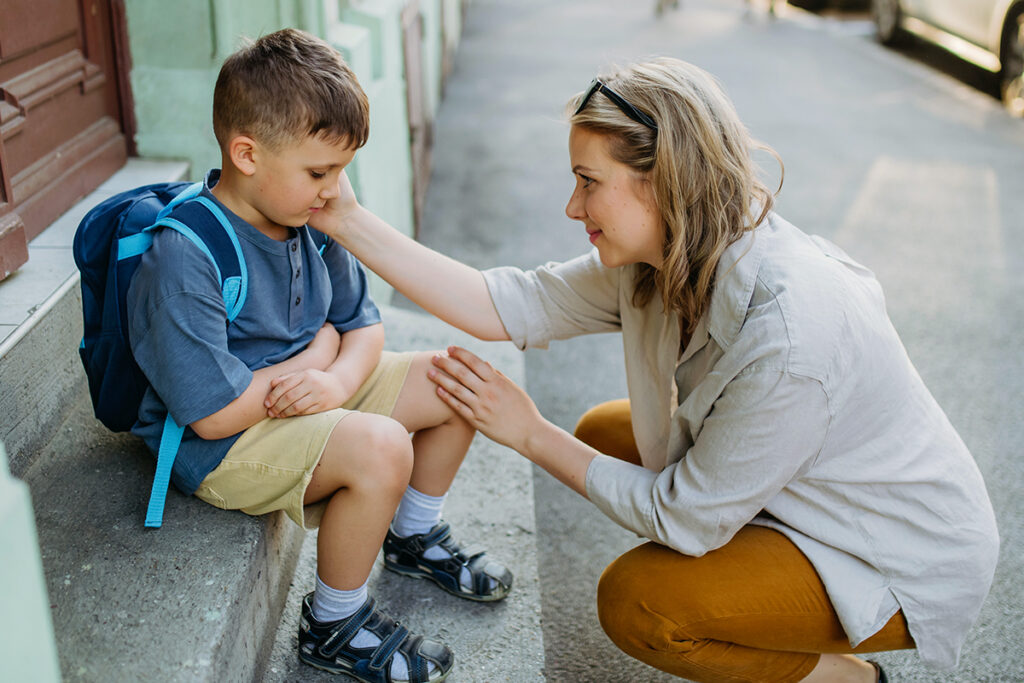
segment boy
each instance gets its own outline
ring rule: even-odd
[[[454,658],[446,646],[413,635],[377,610],[367,594],[367,578],[383,542],[387,568],[412,576],[429,578],[454,595],[482,601],[501,600],[511,587],[511,573],[483,556],[465,557],[440,521],[442,503],[475,431],[441,402],[426,375],[432,353],[383,353],[384,332],[360,265],[339,245],[330,241],[320,253],[307,222],[338,191],[339,175],[368,137],[368,102],[355,77],[334,49],[311,35],[288,29],[261,38],[226,59],[214,92],[214,128],[222,153],[222,171],[210,171],[202,194],[222,207],[237,234],[249,274],[249,290],[241,314],[227,326],[219,279],[211,260],[176,230],[159,231],[136,272],[128,294],[130,337],[135,357],[151,383],[134,430],[155,450],[167,410],[178,424],[189,424],[171,475],[176,487],[213,505],[257,515],[280,509],[305,528],[319,526],[316,589],[302,601],[298,657],[311,665],[364,680],[440,681],[450,672]]]

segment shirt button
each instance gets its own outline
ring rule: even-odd
[[[301,273],[301,268],[297,268],[295,272],[295,278],[299,278]]]
[[[296,251],[297,251],[298,246],[297,242],[293,242],[291,245],[291,251],[295,252]]]
[[[295,305],[298,306],[301,302],[301,296],[297,296],[295,300]]]

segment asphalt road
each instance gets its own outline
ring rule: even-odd
[[[563,216],[571,185],[562,106],[606,65],[666,54],[696,63],[718,77],[756,138],[775,148],[785,164],[785,180],[778,202],[778,212],[804,230],[831,238],[875,271],[885,289],[890,313],[920,373],[972,450],[988,482],[1004,542],[995,586],[954,674],[936,674],[923,668],[912,653],[879,656],[900,681],[1024,681],[1024,606],[1021,599],[1024,467],[1021,456],[1024,361],[1019,338],[1024,324],[1024,299],[1018,294],[1024,273],[1024,121],[1010,119],[989,92],[987,76],[920,45],[898,53],[874,44],[866,20],[842,21],[788,11],[775,21],[735,0],[683,0],[680,10],[655,19],[652,0],[473,0],[435,129],[434,166],[420,240],[473,266],[517,265],[526,267],[574,256],[590,248],[581,226]],[[606,564],[639,541],[539,470],[534,480],[548,681],[658,681],[671,679],[620,654],[600,630],[593,602],[597,579]],[[617,336],[600,335],[527,352],[527,388],[546,417],[568,429],[591,404],[625,395],[621,342]],[[779,167],[769,155],[758,156],[768,180],[778,183]]]

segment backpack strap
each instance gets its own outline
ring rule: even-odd
[[[176,197],[170,211],[162,212],[156,223],[143,231],[151,242],[154,231],[163,227],[170,228],[183,235],[211,259],[221,285],[228,323],[235,319],[244,305],[247,291],[247,268],[238,238],[228,219],[215,203],[197,193],[180,201]],[[146,514],[145,527],[158,528],[162,525],[162,517],[172,469],[184,432],[184,427],[177,424],[168,412],[165,421],[157,456],[157,466]],[[192,191],[192,186],[181,194]],[[201,192],[203,183],[197,183]]]
[[[183,235],[211,259],[221,285],[228,322],[234,321],[246,300],[248,276],[245,259],[237,236],[227,217],[215,202],[204,196],[197,196],[165,216],[159,218],[155,224],[145,231],[150,234],[161,227],[171,228]]]
[[[166,415],[157,457],[157,465],[150,497],[148,504],[144,526],[148,528],[159,528],[162,524],[162,517],[172,469],[184,432],[184,428],[176,424],[168,411]]]
[[[329,236],[313,228],[307,227],[311,238],[313,242],[317,247],[319,255],[323,256],[325,250],[332,241]]]

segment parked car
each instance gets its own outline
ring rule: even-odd
[[[1013,116],[1024,117],[1024,0],[872,0],[872,13],[878,39],[885,45],[897,44],[909,33],[941,47],[981,67],[999,75],[1002,98],[1008,110]]]

